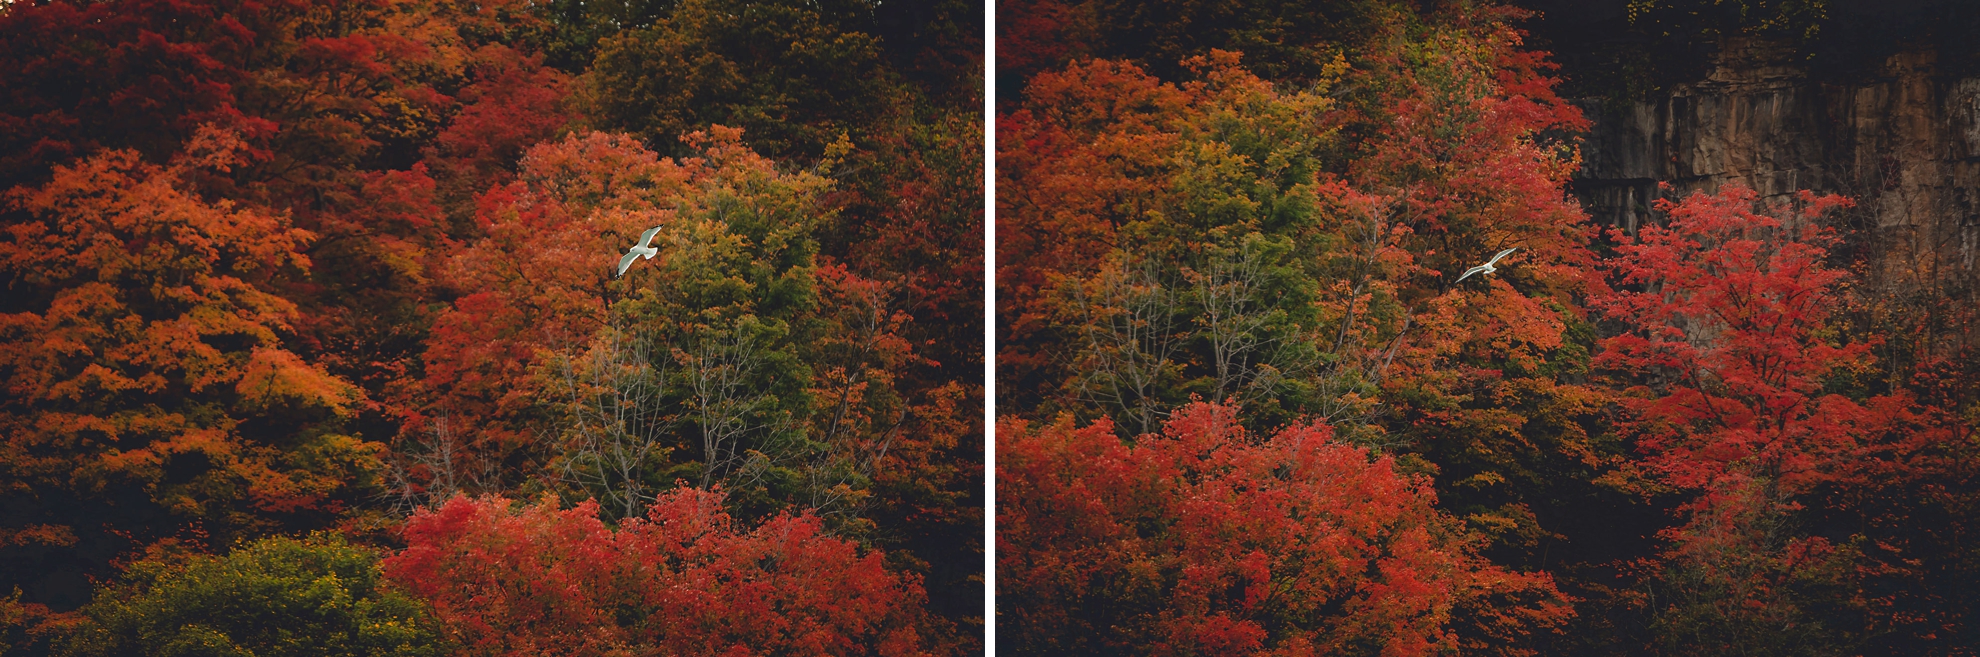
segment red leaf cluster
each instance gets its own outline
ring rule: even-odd
[[[1596,364],[1646,382],[1627,391],[1624,400],[1651,464],[1680,488],[1711,489],[1728,477],[1763,477],[1798,492],[1853,458],[1892,418],[1893,400],[1879,397],[1861,403],[1824,389],[1826,379],[1867,368],[1869,343],[1833,344],[1824,331],[1844,274],[1822,264],[1834,236],[1814,222],[1827,211],[1849,205],[1845,198],[1802,193],[1795,204],[1758,208],[1754,191],[1731,186],[1715,195],[1696,194],[1679,202],[1660,200],[1657,207],[1669,216],[1668,226],[1644,226],[1634,238],[1614,230],[1618,257],[1605,264],[1616,274],[1617,290],[1596,302],[1609,316],[1629,322],[1633,330],[1604,340]]]
[[[1261,440],[1245,434],[1234,407],[1198,403],[1177,410],[1162,432],[1123,444],[1106,420],[1078,429],[1068,419],[1037,428],[1014,418],[999,424],[999,600],[1009,641],[1023,649],[1068,653],[1135,650],[1153,654],[1244,654],[1313,655],[1365,649],[1388,655],[1424,655],[1473,645],[1452,628],[1454,610],[1493,595],[1520,601],[1484,614],[1499,635],[1495,649],[1509,650],[1520,635],[1550,629],[1572,615],[1547,575],[1511,573],[1480,558],[1458,522],[1432,508],[1436,499],[1426,479],[1397,473],[1393,459],[1335,441],[1326,425],[1296,425]]]
[[[816,517],[781,515],[756,528],[743,527],[723,510],[721,493],[682,487],[661,496],[644,518],[630,519],[614,530],[599,520],[593,501],[562,511],[551,501],[516,508],[504,497],[456,498],[438,509],[417,513],[404,527],[408,548],[381,564],[389,578],[433,603],[435,612],[469,654],[519,656],[553,652],[572,655],[687,654],[738,656],[761,654],[856,655],[928,655],[917,629],[922,592],[913,578],[886,571],[881,554],[863,554],[851,543],[824,534]]]

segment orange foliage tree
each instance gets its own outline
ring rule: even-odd
[[[133,151],[112,151],[56,170],[48,184],[10,191],[5,202],[13,215],[0,242],[0,273],[10,290],[0,330],[0,372],[5,376],[3,477],[10,494],[33,510],[10,514],[9,522],[46,523],[34,541],[73,543],[77,532],[148,542],[196,525],[225,537],[332,518],[375,488],[380,444],[346,434],[341,425],[365,399],[357,387],[300,358],[290,347],[298,307],[272,291],[281,279],[298,275],[310,262],[300,253],[313,237],[282,216],[202,198],[184,180],[198,170],[225,169],[235,163],[242,144],[231,132],[203,129],[169,167],[146,164]],[[99,520],[79,521],[71,505],[104,510]]]

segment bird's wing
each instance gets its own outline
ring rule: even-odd
[[[1479,265],[1469,269],[1457,279],[1454,283],[1459,282],[1472,275],[1484,271],[1490,271],[1489,265]]]
[[[1498,253],[1486,263],[1486,266],[1491,266],[1507,255],[1515,251],[1519,247],[1513,247],[1504,250]]]
[[[657,226],[648,229],[643,233],[637,243],[637,247],[649,247],[651,238],[653,238],[661,228]]]
[[[637,249],[624,255],[620,261],[616,276],[622,276],[634,261],[642,255]]]

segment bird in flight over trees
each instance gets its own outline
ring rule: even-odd
[[[651,240],[661,228],[654,227],[644,231],[639,240],[620,260],[616,276],[622,276],[636,259],[643,258],[650,259],[657,255],[658,249],[649,245]]]
[[[1473,267],[1464,272],[1455,282],[1460,282],[1466,278],[1474,274],[1491,274],[1496,272],[1494,264],[1502,258],[1516,250],[1518,246],[1501,251],[1490,259],[1487,263]]]

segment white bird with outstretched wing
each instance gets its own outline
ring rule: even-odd
[[[1473,267],[1464,272],[1455,282],[1460,282],[1466,278],[1475,274],[1491,274],[1496,272],[1494,264],[1504,257],[1515,251],[1519,247],[1513,247],[1501,251],[1490,259],[1487,263]]]
[[[642,258],[649,259],[654,257],[659,253],[657,247],[650,246],[650,242],[661,228],[654,227],[644,231],[639,240],[620,260],[616,276],[622,276],[636,259]]]

